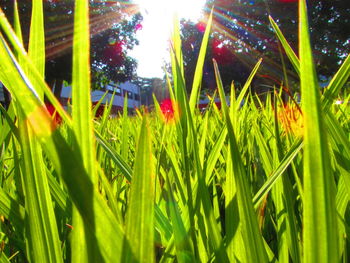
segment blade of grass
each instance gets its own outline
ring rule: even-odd
[[[82,156],[83,163],[87,173],[91,180],[93,187],[97,179],[96,160],[94,149],[94,142],[92,116],[91,108],[90,75],[90,43],[89,20],[89,1],[75,1],[73,49],[72,95],[72,111],[73,129],[76,139],[77,145],[73,146],[79,149]],[[89,236],[89,232],[85,229],[83,219],[77,209],[73,209],[73,220],[74,230],[72,233],[72,262],[96,262],[101,261],[100,249],[94,244],[91,236]]]
[[[282,243],[278,242],[283,254],[283,259],[281,259],[279,251],[278,256],[281,262],[288,261],[288,252],[294,263],[301,262],[300,246],[298,240],[299,232],[297,226],[297,221],[296,221],[294,205],[297,198],[292,188],[292,185],[290,181],[290,173],[291,169],[289,168],[284,176],[281,178],[280,183],[276,182],[276,211],[279,210],[279,212],[276,212],[278,225],[277,235],[281,235]],[[275,147],[274,156],[274,168],[276,169],[283,155],[283,146],[281,136],[279,129],[278,112],[278,105],[284,105],[280,95],[275,94],[274,111],[274,128],[275,138],[274,143]],[[281,207],[278,210],[277,206]]]
[[[28,249],[27,254],[29,259],[33,262],[62,262],[62,253],[60,247],[60,242],[58,234],[57,225],[52,204],[47,178],[45,174],[45,169],[41,146],[35,137],[33,131],[24,115],[20,114],[19,123],[19,128],[24,161],[23,166],[23,170],[26,174],[22,174],[22,178],[25,196],[26,223],[29,232],[26,236]]]
[[[102,103],[108,94],[109,94],[107,90],[102,96],[100,100],[98,101],[96,105],[94,105],[92,112],[92,116],[96,117],[96,114],[100,107]]]
[[[112,262],[120,262],[120,258],[124,234],[120,225],[92,183],[91,178],[88,176],[83,164],[79,149],[73,150],[52,123],[51,118],[36,94],[32,85],[9,49],[1,35],[0,36],[0,56],[2,63],[0,63],[0,79],[10,91],[14,99],[18,102],[31,126],[35,135],[40,141],[44,149],[58,174],[61,176],[66,185],[70,197],[82,215],[86,228],[90,233],[93,243],[100,248],[105,261]],[[72,140],[75,139],[72,131]],[[9,78],[12,82],[7,82]]]
[[[209,239],[214,251],[216,259],[221,262],[227,262],[229,261],[226,253],[219,228],[215,219],[209,193],[205,181],[202,167],[200,162],[198,141],[197,137],[197,133],[194,127],[193,117],[190,111],[185,86],[181,51],[175,49],[172,53],[172,65],[177,68],[173,70],[176,75],[177,83],[178,86],[175,86],[175,92],[178,105],[179,103],[181,114],[178,132],[182,148],[186,172],[185,177],[187,189],[187,193],[192,193],[197,205],[201,202],[205,215],[205,221],[208,232]],[[196,187],[192,189],[189,170],[192,169],[189,161],[191,150],[193,154],[194,159],[193,164],[194,168],[196,171],[196,179],[198,182],[198,191],[195,191]],[[174,34],[174,40],[177,44],[175,45],[176,49],[181,47],[180,36],[180,32],[178,28],[176,28]],[[193,215],[196,213],[200,213],[200,210],[195,211],[192,206],[192,195],[189,194],[188,206],[189,215]],[[195,247],[194,251],[197,251],[196,245],[197,245],[194,229],[191,232],[193,243]],[[193,216],[190,216],[190,225],[194,227]],[[179,57],[174,54],[179,54]]]
[[[303,144],[301,140],[297,140],[291,147],[290,149],[278,166],[272,174],[267,180],[257,193],[255,195],[253,198],[254,207],[258,207],[267,194],[273,186],[275,182],[279,177],[283,175],[284,171],[288,168],[289,165],[301,150],[303,146]]]
[[[195,260],[193,253],[193,245],[192,245],[187,232],[183,221],[180,214],[178,206],[173,195],[173,190],[171,186],[171,181],[167,178],[168,187],[169,191],[168,196],[169,194],[169,202],[167,203],[173,227],[173,231],[176,250],[176,255],[178,262],[194,262]]]
[[[344,85],[350,75],[350,56],[349,54],[343,63],[341,67],[333,77],[328,85],[326,90],[321,99],[322,101],[322,105],[323,109],[329,108],[329,107],[337,96],[340,90]],[[293,50],[288,43],[283,34],[276,23],[273,18],[269,16],[270,22],[275,31],[277,36],[280,41],[296,72],[300,75],[300,63],[299,59]]]
[[[246,254],[245,250],[245,246],[241,246],[242,241],[242,237],[240,229],[240,222],[238,206],[237,199],[237,194],[234,175],[233,174],[232,160],[230,151],[228,151],[227,155],[226,168],[225,197],[225,220],[226,242],[227,242],[226,247],[228,256],[231,262],[240,261],[244,259]]]
[[[121,141],[122,145],[121,146],[121,157],[125,160],[126,160],[128,156],[129,147],[129,134],[128,123],[129,125],[128,118],[128,99],[127,92],[124,98],[123,115],[123,127]]]
[[[326,111],[330,109],[328,109],[334,102],[334,101],[338,95],[340,90],[343,88],[350,75],[350,55],[348,55],[348,56],[345,60],[342,65],[337,72],[333,77],[327,87],[321,99],[322,101],[322,108]]]
[[[332,175],[329,162],[328,147],[320,101],[320,93],[312,56],[307,15],[306,0],[299,0],[299,46],[302,105],[304,121],[304,179],[303,220],[304,230],[303,235],[304,245],[303,243],[304,262],[316,263],[329,262],[338,258],[338,249],[337,228],[335,198],[334,179]]]
[[[286,53],[294,68],[298,75],[300,75],[300,65],[299,60],[295,53],[285,38],[283,34],[276,23],[270,15],[269,18],[271,25],[275,31],[275,32],[283,47]]]
[[[131,182],[132,178],[132,169],[107,141],[106,140],[96,129],[95,132],[96,139],[99,144],[106,152],[109,158],[111,158],[118,167],[122,173],[125,178],[130,182]]]
[[[23,45],[23,40],[21,27],[19,15],[18,9],[18,5],[17,0],[14,0],[14,29],[17,36],[21,44],[22,43]]]
[[[27,85],[34,94],[40,94],[40,90],[42,89],[50,102],[54,106],[58,113],[67,124],[71,126],[72,124],[71,120],[61,105],[45,82],[42,74],[41,74],[28,56],[22,44],[22,40],[18,38],[7,19],[1,8],[0,9],[0,26],[3,30],[15,52],[18,57],[18,61],[20,61],[21,67],[20,71],[22,75],[25,68],[26,72],[30,72],[30,75],[27,75],[25,79],[27,83],[30,79],[31,85]],[[4,55],[10,53],[10,49],[7,45],[6,52],[3,53]],[[0,35],[4,43],[6,42],[1,34]],[[7,70],[3,71],[7,73]],[[2,83],[5,83],[4,79]],[[15,67],[19,67],[18,65]],[[38,89],[39,91],[35,90]]]
[[[202,41],[197,61],[197,64],[195,70],[193,82],[191,92],[189,103],[189,105],[191,113],[193,113],[195,108],[197,104],[203,73],[203,69],[205,58],[207,48],[209,39],[212,22],[213,13],[213,9],[212,9],[208,19],[207,24]]]
[[[20,232],[22,232],[24,228],[25,212],[25,208],[21,205],[15,200],[11,197],[1,188],[0,189],[0,213],[12,223],[16,228]]]
[[[144,117],[140,131],[134,169],[133,174],[133,178],[130,191],[130,200],[126,217],[126,240],[128,243],[124,242],[124,247],[123,258],[124,262],[155,262],[154,246],[154,223],[154,180],[155,176],[153,172],[151,141],[149,129],[147,121],[147,117]]]
[[[45,45],[44,26],[43,3],[42,1],[32,1],[32,10],[30,30],[28,50],[28,55],[31,60],[38,71],[40,75],[44,77],[45,71]],[[39,90],[39,95],[42,100],[44,95],[42,90]]]
[[[259,60],[251,72],[240,93],[236,100],[234,101],[236,102],[235,106],[231,105],[233,106],[236,113],[236,115],[239,108],[240,107],[244,97],[245,96],[247,91],[250,86],[252,81],[260,66],[262,62],[262,59],[259,59]]]
[[[214,174],[213,173],[214,168],[220,156],[222,148],[225,142],[227,135],[227,131],[226,127],[223,127],[218,138],[217,139],[206,160],[205,167],[204,166],[205,172],[205,177],[206,183],[208,183],[210,179],[210,175]]]
[[[328,111],[326,114],[326,119],[325,119],[327,126],[328,131],[332,140],[331,141],[335,144],[334,148],[338,150],[339,153],[341,153],[337,159],[338,166],[339,166],[348,171],[350,171],[350,162],[349,164],[350,156],[350,144],[348,139],[346,133],[343,128],[336,119],[332,113]],[[346,189],[349,196],[350,196],[350,174],[348,173],[342,173],[341,175],[346,183]]]
[[[266,251],[264,247],[263,238],[259,230],[257,219],[253,206],[252,200],[244,168],[236,140],[233,127],[229,115],[228,108],[217,64],[214,59],[214,66],[217,84],[218,88],[223,112],[228,132],[228,136],[230,144],[230,149],[232,161],[233,175],[235,179],[240,220],[242,223],[242,233],[245,244],[251,244],[247,247],[246,260],[248,262],[267,262],[268,260]]]

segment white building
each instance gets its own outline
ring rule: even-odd
[[[95,104],[100,101],[104,95],[108,90],[108,93],[102,102],[104,104],[111,101],[113,92],[115,92],[113,102],[113,106],[112,111],[114,112],[123,109],[125,95],[127,94],[128,100],[128,109],[134,109],[141,106],[140,89],[138,86],[128,81],[120,84],[116,84],[112,82],[106,85],[104,89],[92,91],[91,95],[92,103]],[[71,86],[66,86],[62,88],[61,97],[62,101],[67,100],[71,97]]]

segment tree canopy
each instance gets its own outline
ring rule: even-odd
[[[270,25],[268,15],[272,16],[285,34],[290,44],[297,54],[298,44],[298,19],[297,15],[298,1],[290,0],[207,0],[207,14],[214,5],[214,20],[207,58],[204,68],[203,88],[210,88],[216,84],[211,83],[213,78],[212,58],[216,59],[219,65],[224,84],[228,86],[232,80],[242,84],[259,58],[263,58],[263,64],[257,76],[273,85],[278,85],[281,81],[285,82],[282,66],[284,62],[289,81],[298,80],[295,73],[284,53],[279,47],[278,42]],[[318,73],[326,77],[332,76],[349,52],[350,44],[350,29],[349,25],[350,15],[350,7],[347,0],[338,0],[330,1],[322,0],[318,1],[308,1],[310,28],[315,59]],[[187,66],[186,70],[188,78],[193,75],[196,59],[198,55],[200,43],[205,27],[204,18],[203,22],[195,23],[188,21],[182,21],[182,31],[184,47],[184,59]]]
[[[139,43],[135,36],[137,31],[141,28],[142,17],[135,5],[127,4],[123,2],[101,0],[97,1],[90,0],[90,21],[91,43],[91,64],[93,84],[97,89],[102,83],[110,81],[123,82],[132,78],[135,74],[137,64],[136,60],[127,55],[127,51]],[[71,81],[72,63],[72,44],[73,34],[74,4],[74,0],[67,0],[61,1],[49,0],[44,2],[44,16],[46,47],[46,81],[52,86],[56,80],[60,83],[64,80]],[[21,23],[25,43],[29,36],[31,12],[31,1],[18,1]],[[13,17],[13,0],[2,0],[0,6],[11,21]]]

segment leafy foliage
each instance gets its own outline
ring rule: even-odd
[[[269,94],[264,102],[247,91],[261,64],[259,60],[239,95],[231,85],[230,106],[226,100],[218,64],[214,62],[221,107],[216,106],[213,98],[205,112],[199,112],[194,102],[200,89],[194,88],[188,100],[185,85],[185,77],[179,25],[175,23],[173,38],[172,63],[173,86],[168,79],[170,98],[166,103],[155,102],[155,111],[149,113],[138,110],[136,116],[127,116],[127,98],[123,115],[109,118],[111,107],[106,107],[102,117],[93,119],[89,94],[89,52],[88,7],[87,2],[77,0],[75,9],[72,116],[66,113],[46,84],[39,64],[23,47],[18,31],[13,31],[5,16],[0,12],[0,26],[4,34],[0,34],[0,80],[9,90],[14,98],[8,110],[0,107],[0,193],[1,261],[6,262],[161,262],[345,262],[349,259],[350,183],[350,149],[349,94],[344,98],[345,104],[333,104],[350,75],[350,55],[345,61],[322,96],[319,92],[311,50],[307,19],[306,1],[300,0],[300,22],[301,44],[297,58],[287,43],[280,41],[299,72],[302,88],[301,109],[294,99],[283,102],[279,91]],[[63,119],[59,126],[44,106],[42,92],[48,98]],[[34,46],[42,44],[40,22],[36,23],[31,40]],[[205,52],[202,52],[197,62],[197,73],[202,68]],[[283,40],[280,30],[274,25],[278,38]],[[208,44],[208,33],[203,40],[203,47]],[[195,88],[201,80],[195,77]],[[38,4],[35,12],[41,11]]]
[[[207,11],[214,7],[213,29],[208,48],[208,54],[204,68],[203,81],[203,88],[210,89],[215,88],[214,71],[211,61],[213,57],[219,65],[224,88],[229,89],[232,79],[236,81],[237,86],[242,85],[249,74],[250,69],[258,59],[263,58],[263,64],[257,75],[257,78],[252,85],[258,93],[266,91],[262,85],[275,86],[280,86],[282,82],[284,86],[294,89],[298,86],[298,76],[280,46],[268,19],[269,15],[276,18],[276,22],[283,32],[289,32],[286,36],[287,40],[296,51],[298,44],[298,1],[270,0],[244,0],[238,1],[216,0],[207,0]],[[310,25],[312,49],[318,74],[323,75],[326,80],[334,74],[341,63],[349,53],[350,42],[349,33],[350,8],[347,1],[340,0],[334,1],[308,1],[308,10]],[[190,21],[182,21],[183,51],[185,64],[186,80],[191,84],[200,42],[202,38],[205,26],[205,19],[197,24]]]
[[[139,43],[135,36],[136,31],[140,28],[142,17],[137,11],[136,6],[107,1],[90,1],[90,9],[91,49],[91,65],[94,88],[98,88],[103,84],[111,80],[123,82],[132,78],[135,74],[137,64],[136,60],[127,55],[128,50],[129,50]],[[56,87],[60,87],[63,80],[70,82],[72,79],[72,51],[73,29],[73,19],[74,1],[43,1],[44,17],[45,26],[46,52],[46,80],[52,88],[57,81]],[[29,27],[31,16],[31,1],[18,1],[18,6],[21,19],[25,45],[28,45]],[[10,21],[13,21],[13,0],[4,0],[0,4]],[[59,97],[60,90],[57,90],[55,95]]]

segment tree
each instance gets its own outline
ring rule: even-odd
[[[240,82],[245,79],[247,74],[259,58],[263,58],[263,65],[256,76],[269,85],[279,85],[282,80],[285,85],[282,59],[286,66],[288,80],[297,82],[298,78],[283,51],[279,46],[275,34],[270,25],[268,15],[272,16],[285,34],[290,44],[297,54],[298,42],[298,33],[297,1],[293,0],[242,0],[238,1],[226,0],[207,0],[207,11],[214,7],[214,21],[205,68],[204,83],[206,70],[211,74],[211,59],[215,58],[218,62],[224,83],[227,87],[232,79]],[[328,77],[334,74],[337,69],[349,52],[350,42],[350,30],[348,26],[350,17],[350,7],[347,0],[323,1],[308,1],[311,34],[315,59],[318,73]],[[185,49],[184,58],[187,68],[188,75],[193,75],[195,62],[198,55],[200,42],[204,31],[205,25],[201,22],[197,24],[187,21],[183,21],[182,31]]]
[[[229,88],[232,80],[235,80],[237,85],[243,84],[249,74],[249,68],[246,64],[245,61],[241,62],[232,50],[231,42],[227,41],[222,42],[220,38],[213,33],[209,41],[203,72],[202,86],[202,90],[208,91],[215,89],[216,85],[212,59],[216,60],[220,68],[220,72],[225,89]],[[198,55],[206,25],[202,22],[196,23],[189,21],[182,21],[182,25],[181,29],[183,45],[183,53],[185,64],[185,76],[187,89],[189,93],[192,86],[194,72],[197,62]]]
[[[133,48],[138,42],[135,36],[136,31],[140,28],[140,24],[142,17],[134,5],[123,5],[118,2],[104,1],[106,0],[94,1],[90,0],[90,21],[91,43],[91,55],[92,83],[94,88],[98,88],[106,82],[110,81],[123,82],[130,79],[134,76],[137,64],[135,60],[127,55],[127,51]],[[72,64],[72,44],[73,34],[74,4],[73,0],[58,1],[52,0],[44,1],[44,14],[46,49],[46,81],[51,87],[55,87],[55,94],[58,98],[61,90],[63,80],[71,82]],[[31,14],[31,1],[18,1],[21,21],[25,44],[26,46],[29,33],[29,29]],[[0,5],[11,22],[13,18],[13,0],[3,0]]]

